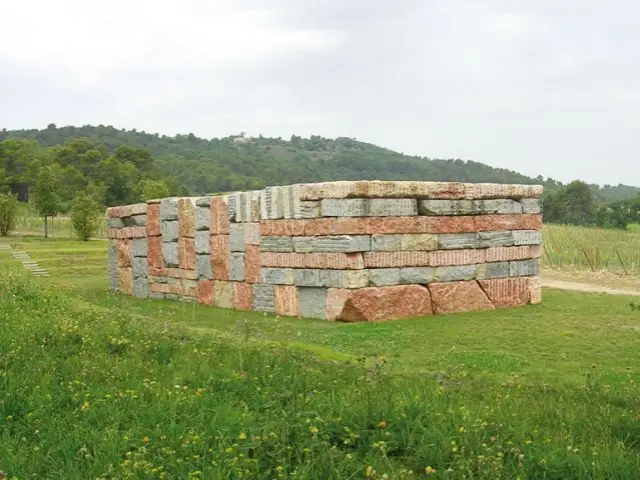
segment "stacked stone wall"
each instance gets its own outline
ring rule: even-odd
[[[296,185],[216,196],[165,199],[107,209],[110,289],[138,297],[184,299],[223,308],[344,321],[381,321],[413,316],[511,307],[540,302],[539,259],[541,252],[541,186],[463,183],[356,181]]]

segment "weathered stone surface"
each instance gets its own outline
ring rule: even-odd
[[[478,270],[478,265],[461,265],[459,266],[442,266],[436,268],[435,277],[435,282],[452,282],[466,280],[471,280],[476,278]]]
[[[160,218],[163,222],[165,221],[174,220],[172,221],[178,220],[178,206],[179,198],[167,198],[161,200],[160,205]]]
[[[262,252],[293,252],[293,247],[292,238],[284,236],[261,236],[260,241],[260,247]]]
[[[510,264],[510,277],[531,276],[535,276],[539,275],[539,262],[536,258],[531,260],[511,261]]]
[[[474,215],[476,211],[475,205],[473,200],[460,200],[433,199],[429,200],[419,200],[418,205],[419,215],[438,216],[447,216],[470,215]]]
[[[130,267],[132,259],[131,248],[131,240],[119,240],[117,244],[117,251],[118,265],[121,267]]]
[[[195,204],[199,207],[209,207],[211,204],[211,199],[210,195],[205,197],[201,197],[197,198]]]
[[[179,230],[178,226],[179,222],[176,220],[172,220],[170,221],[162,221],[161,226],[162,239],[164,243],[177,241],[179,237]]]
[[[412,251],[406,251],[404,252],[364,252],[364,258],[365,268],[385,268],[398,267],[421,266],[429,266],[429,254],[432,252]]]
[[[260,245],[260,224],[256,222],[252,223],[244,223],[244,245]]]
[[[245,282],[250,283],[256,283],[260,282],[261,270],[261,255],[259,246],[251,245],[247,245],[245,249],[244,259],[245,261],[244,271],[245,275]]]
[[[308,318],[327,319],[327,288],[307,287],[298,287],[298,303],[299,315],[302,317]]]
[[[119,284],[118,288],[121,293],[128,295],[133,295],[133,275],[131,267],[121,267],[119,277]]]
[[[134,277],[133,283],[132,294],[134,297],[141,298],[148,298],[148,281],[146,277]]]
[[[260,200],[266,200],[266,209],[267,217],[263,217],[261,218],[280,219],[284,218],[284,206],[283,191],[282,187],[272,186],[265,189],[266,196]]]
[[[212,235],[228,235],[229,231],[229,223],[228,206],[224,197],[219,196],[211,198],[210,212],[211,216],[210,223],[210,230]]]
[[[438,248],[439,236],[432,234],[404,234],[401,238],[401,249],[405,251],[428,251],[435,250]]]
[[[124,222],[122,218],[116,217],[112,218],[107,218],[107,227],[110,228],[124,228],[125,226]]]
[[[134,278],[147,278],[148,274],[148,270],[147,259],[146,257],[134,257],[132,261],[132,270]]]
[[[343,253],[361,252],[371,250],[371,236],[344,236],[321,236],[293,237],[292,242],[294,250],[300,253],[321,252],[334,253],[332,252]]]
[[[195,226],[194,205],[191,199],[187,198],[184,198],[179,201],[178,207],[179,217],[179,233],[180,237],[193,238],[195,235]]]
[[[532,304],[537,304],[541,303],[542,299],[542,291],[541,284],[539,276],[528,277],[529,283],[529,302]]]
[[[516,230],[511,232],[514,240],[514,245],[518,246],[525,245],[540,245],[542,242],[542,236],[540,232],[536,230]]]
[[[150,204],[147,211],[146,234],[148,236],[157,236],[161,235],[160,220],[160,204]]]
[[[444,234],[467,233],[476,233],[475,222],[475,216],[435,216],[433,217],[419,217],[425,219],[428,223],[426,226],[426,231],[431,233]]]
[[[438,248],[442,250],[465,249],[476,248],[477,244],[476,233],[460,233],[458,234],[442,234],[438,236]]]
[[[294,201],[294,218],[299,219],[304,219],[317,218],[321,216],[321,201],[299,201],[296,208],[295,199]]]
[[[229,228],[229,247],[230,251],[235,252],[244,252],[245,246],[245,239],[244,224],[231,224]]]
[[[244,281],[244,253],[236,252],[231,252],[230,255],[230,262],[229,279],[233,281]]]
[[[232,193],[223,197],[225,202],[226,207],[226,215],[230,222],[236,222],[236,211],[237,193]]]
[[[214,282],[211,280],[203,280],[198,281],[197,299],[199,303],[208,305],[212,305],[215,303],[214,288]]]
[[[511,215],[505,214],[503,215],[482,215],[474,217],[474,227],[475,231],[518,230],[540,230],[542,227],[542,214],[531,214]]]
[[[204,255],[196,255],[196,272],[198,279],[204,279],[209,280],[213,279],[213,273],[211,263],[211,259],[209,253]]]
[[[401,216],[403,217],[363,217],[327,218],[292,220],[271,220],[261,221],[261,235],[270,236],[316,236],[339,235],[386,234],[441,233],[431,226],[435,219],[446,219],[454,217]],[[456,228],[446,233],[461,231]],[[472,227],[469,231],[475,231]],[[473,220],[470,225],[473,227]]]
[[[378,251],[393,252],[402,250],[402,235],[377,234],[371,235],[371,251]]]
[[[274,287],[275,307],[275,311],[278,315],[289,316],[298,316],[299,312],[297,288],[295,286],[285,285],[278,285]]]
[[[293,195],[293,190],[292,186],[285,186],[281,188],[282,195],[283,213],[283,219],[289,219],[294,218]]]
[[[400,268],[388,268],[386,269],[373,269],[369,270],[370,285],[375,286],[381,286],[398,285],[400,282]]]
[[[496,308],[513,307],[525,305],[529,302],[530,295],[529,290],[529,279],[525,277],[519,277],[515,278],[503,278],[487,280],[479,280],[478,282],[489,299]]]
[[[216,306],[222,308],[233,308],[234,285],[232,282],[226,281],[214,280],[214,297]]]
[[[210,229],[211,215],[210,208],[206,207],[196,207],[194,211],[194,227],[196,231],[209,231]]]
[[[141,214],[137,215],[134,215],[130,217],[128,217],[128,222],[124,222],[130,224],[127,226],[146,226],[147,219],[147,215],[145,214]]]
[[[136,238],[131,241],[132,249],[131,249],[133,257],[147,257],[147,238]]]
[[[431,303],[430,293],[425,287],[418,285],[401,285],[385,287],[373,287],[353,290],[348,293],[331,290],[327,301],[330,318],[345,321],[386,321],[401,318],[429,315],[433,313]],[[340,302],[344,302],[341,309]]]
[[[233,286],[234,288],[233,304],[235,309],[241,311],[251,311],[253,307],[253,285],[243,282],[234,282]]]
[[[428,287],[431,297],[434,310],[435,313],[445,313],[464,312],[480,310],[489,310],[495,308],[484,292],[476,281],[457,281],[459,282],[436,283],[430,283]]]
[[[294,285],[295,279],[294,270],[290,268],[261,268],[261,282],[267,284]]]
[[[477,232],[477,247],[480,248],[497,247],[512,246],[514,242],[512,231],[488,231],[484,232]]]
[[[417,200],[413,199],[332,199],[331,198],[321,200],[321,215],[327,217],[358,217],[375,216],[379,217],[394,216],[408,216],[417,215],[418,211],[417,204]]]
[[[164,263],[167,267],[179,267],[179,259],[178,244],[177,242],[167,243],[162,242],[162,251]]]
[[[369,282],[369,272],[366,270],[327,270],[305,269],[294,269],[295,281],[296,286],[313,287],[352,288],[362,288],[367,286]]]
[[[146,214],[147,210],[147,203],[139,203],[137,204],[131,205],[131,215],[135,216],[136,215],[141,215]]]
[[[364,269],[364,261],[361,253],[291,253],[265,252],[261,254],[261,265],[269,267],[298,268],[325,269],[335,269],[339,270],[352,269]]]
[[[275,294],[274,285],[257,283],[253,285],[253,310],[261,312],[275,312]]]
[[[476,213],[486,215],[492,215],[496,214],[505,215],[516,215],[522,213],[522,205],[517,201],[510,199],[489,199],[485,200],[475,200],[474,202],[476,206]]]
[[[509,261],[501,262],[483,263],[478,266],[478,270],[477,279],[489,279],[502,278],[509,277],[510,271]]]
[[[209,231],[197,231],[195,235],[195,250],[197,254],[210,254],[210,236]]]
[[[406,267],[400,269],[400,284],[427,284],[434,281],[436,271],[435,268],[429,267]]]
[[[214,280],[229,280],[229,258],[228,235],[213,235],[211,237],[210,252]]]
[[[491,262],[506,261],[527,259],[531,258],[531,250],[530,246],[515,246],[511,247],[498,247],[486,249],[486,261]]]
[[[520,199],[520,203],[522,206],[522,212],[526,214],[538,214],[542,213],[542,204],[540,198],[534,198],[530,199]]]
[[[181,269],[190,270],[195,270],[196,254],[194,240],[193,238],[181,237],[178,242],[179,266]]]
[[[475,264],[484,263],[486,259],[486,252],[481,249],[464,249],[460,250],[438,250],[429,253],[429,266],[449,266]]]

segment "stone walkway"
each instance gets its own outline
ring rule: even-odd
[[[49,272],[45,269],[39,266],[37,262],[33,260],[27,252],[21,251],[14,251],[11,245],[5,244],[0,244],[0,252],[10,252],[14,258],[22,262],[23,267],[32,272],[33,275],[43,277],[49,277]]]

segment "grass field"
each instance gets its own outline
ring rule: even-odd
[[[377,324],[344,324],[228,311],[182,302],[142,300],[111,294],[106,289],[106,242],[13,237],[9,242],[28,253],[52,274],[48,279],[25,279],[18,262],[0,251],[0,468],[12,478],[90,479],[163,478],[465,478],[506,479],[637,478],[640,470],[640,369],[640,313],[630,308],[631,298],[545,290],[543,304],[519,309],[432,317]]]

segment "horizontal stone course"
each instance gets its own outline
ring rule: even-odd
[[[542,218],[541,187],[528,185],[471,184],[439,182],[348,181],[271,187],[258,191],[235,192],[223,195],[154,200],[141,204],[108,208],[106,214],[109,261],[109,288],[139,297],[185,300],[237,310],[345,321],[382,321],[411,316],[510,307],[540,303],[539,259],[542,252]]]

